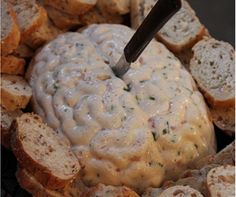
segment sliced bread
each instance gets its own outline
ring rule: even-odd
[[[24,73],[25,60],[12,55],[8,55],[10,56],[1,56],[1,70],[0,68],[1,73],[10,74],[21,75],[25,74]]]
[[[59,10],[72,15],[80,15],[84,14],[89,10],[96,4],[97,0],[44,0],[45,5],[48,5],[58,9]]]
[[[123,17],[121,15],[117,14],[111,14],[107,12],[103,11],[99,8],[96,6],[84,15],[83,16],[82,14],[80,18],[82,25],[88,25],[96,23],[97,24],[106,23],[115,24],[119,24],[123,22]]]
[[[34,52],[31,48],[24,44],[20,44],[17,48],[17,49],[14,50],[13,55],[18,57],[25,58],[29,58],[33,57],[34,53]]]
[[[157,39],[162,42],[166,45],[168,49],[177,54],[192,47],[196,43],[204,37],[202,36],[208,35],[208,32],[204,26],[200,22],[195,13],[186,0],[182,0],[182,7],[164,26],[157,34]],[[137,29],[147,15],[158,0],[131,0],[131,22],[133,28]]]
[[[0,83],[1,89],[1,99],[0,101],[2,106],[8,111],[13,111],[17,109],[21,109],[25,108],[29,101],[32,95],[32,90],[31,88],[25,80],[25,79],[20,76],[4,74],[2,74],[1,77],[1,85]]]
[[[36,0],[10,0],[11,4],[12,4],[17,16],[17,22],[20,28],[21,32],[21,39],[22,41],[27,40],[28,37],[30,37],[30,34],[39,28],[47,19],[47,14],[44,8],[37,3]]]
[[[235,133],[235,108],[231,107],[227,108],[228,107],[224,108],[216,108],[210,109],[214,124],[219,128],[227,133],[227,134],[232,135]]]
[[[107,12],[111,14],[122,14],[120,15],[126,14],[130,12],[130,0],[98,0],[97,5],[102,11],[103,12]]]
[[[31,175],[28,171],[19,167],[18,168],[16,173],[16,177],[18,182],[22,188],[23,188],[30,193],[35,197],[64,197],[63,193],[59,191],[56,191],[47,189],[40,184],[35,178],[35,177]]]
[[[235,166],[227,165],[226,166],[222,166],[214,168],[208,173],[207,178],[207,185],[210,197],[220,197],[218,196],[227,197],[235,197]]]
[[[1,55],[5,55],[9,54],[15,50],[19,44],[20,38],[20,31],[17,25],[16,21],[16,17],[15,13],[12,8],[6,1],[2,0],[0,5],[1,9]]]
[[[79,27],[77,26],[81,25],[81,21],[79,17],[74,15],[68,14],[55,8],[51,6],[45,6],[46,9],[49,17],[55,25],[56,26],[60,29],[65,30],[75,27]]]
[[[26,41],[25,39],[25,43],[30,47],[34,49],[36,49],[43,45],[49,41],[53,39],[62,32],[57,28],[48,20],[43,25],[30,35]]]
[[[205,166],[210,164],[227,165],[235,165],[235,141],[234,141],[219,152],[218,153],[214,155],[210,155],[203,158],[195,162],[193,167],[197,169],[199,169]]]
[[[1,116],[1,143],[4,147],[9,148],[10,148],[11,131],[10,128],[13,121],[17,117],[21,116],[24,113],[20,110],[16,110],[11,112],[6,111],[4,108],[5,107],[0,106]]]
[[[52,129],[42,122],[42,120],[39,116],[34,114],[27,113],[15,119],[13,130],[14,130],[11,140],[12,149],[21,167],[25,168],[28,172],[34,176],[38,182],[39,182],[45,187],[49,189],[57,189],[65,187],[68,183],[76,177],[79,171],[80,167],[79,163],[75,155],[70,151],[70,145],[68,141],[65,137],[60,135]]]
[[[228,107],[234,107],[235,101],[235,85],[234,87],[235,79],[235,62],[234,49],[231,45],[227,43],[222,41],[218,41],[212,38],[208,39],[205,39],[196,44],[193,48],[193,57],[190,63],[190,70],[200,89],[205,97],[207,101],[213,108],[217,107],[221,107],[225,108]]]
[[[188,186],[175,186],[171,187],[163,191],[159,196],[160,197],[194,197],[192,196],[197,197],[203,197],[203,195],[198,191]]]
[[[135,192],[128,188],[124,186],[106,186],[102,184],[98,184],[97,186],[90,188],[88,192],[85,193],[81,196],[88,197],[139,197],[139,195],[135,193]]]

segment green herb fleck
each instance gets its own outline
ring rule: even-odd
[[[111,111],[115,110],[114,109],[114,105],[111,105],[110,110]]]
[[[157,141],[157,136],[155,132],[152,132],[153,137],[154,141]]]
[[[140,83],[143,83],[147,81],[148,80],[141,80]]]
[[[124,117],[123,116],[121,120],[122,122],[126,120],[128,118],[125,116]]]
[[[132,91],[131,90],[131,84],[130,83],[126,85],[128,86],[126,87],[125,87],[122,89],[128,92]]]
[[[156,100],[155,97],[151,96],[148,98],[151,100]]]
[[[60,86],[56,83],[54,83],[53,86],[54,90],[57,90],[59,87]]]
[[[164,136],[166,134],[168,133],[166,128],[165,129],[164,128],[162,132]]]

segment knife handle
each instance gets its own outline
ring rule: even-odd
[[[126,46],[124,50],[125,57],[128,63],[129,62],[130,63],[136,61],[139,56],[143,51],[156,34],[164,25],[181,7],[181,0],[158,0],[157,2],[143,22],[140,26],[135,33],[132,38]]]

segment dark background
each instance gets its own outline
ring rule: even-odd
[[[235,0],[188,0],[196,12],[197,16],[199,17],[201,22],[206,26],[212,36],[219,40],[227,41],[227,42],[231,43],[231,45],[235,46]]]
[[[211,35],[217,39],[220,40],[226,41],[230,43],[235,47],[235,0],[188,0],[196,12],[198,17],[199,17],[201,22],[207,27]],[[30,195],[20,188],[16,180],[14,175],[16,170],[16,162],[15,158],[11,152],[7,150],[2,147],[1,150],[1,197],[26,197]],[[225,145],[230,143],[235,137],[229,137],[216,129],[216,135],[218,143],[218,150],[222,149]]]

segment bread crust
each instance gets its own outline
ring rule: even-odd
[[[33,21],[33,22],[29,28],[27,29],[23,29],[21,32],[21,42],[23,42],[23,43],[30,38],[32,33],[34,32],[48,20],[46,19],[48,19],[46,10],[41,6],[38,6],[38,10],[39,16],[37,19],[38,20]]]
[[[34,196],[37,197],[63,197],[63,194],[59,192],[55,191],[49,190],[45,188],[38,182],[37,181],[32,175],[27,172],[28,171],[19,167],[18,168],[16,174],[16,176],[17,180],[21,187],[25,189]]]
[[[7,56],[1,56],[1,73],[9,74],[22,75],[24,74],[24,70],[25,60],[21,58],[16,57],[11,55]]]
[[[30,36],[25,42],[28,46],[34,49],[36,49],[40,47],[49,41],[53,39],[62,32],[57,28],[48,20],[43,24],[37,30],[30,34]]]
[[[12,23],[12,27],[10,33],[2,40],[1,41],[1,55],[5,55],[9,54],[15,50],[19,44],[20,40],[20,31],[18,26],[16,22],[16,15],[12,8],[11,7],[8,3],[6,3],[7,9],[8,7],[10,18],[11,16]],[[1,3],[3,3],[2,1]]]
[[[67,1],[63,0],[46,0],[44,1],[45,5],[53,6],[51,7],[57,8],[57,9],[69,14],[78,16],[79,15],[85,14],[87,12],[96,4],[96,2],[95,0],[93,4],[91,3],[83,3],[77,0],[71,0]]]
[[[12,112],[8,112],[1,106],[0,105],[1,115],[1,144],[6,148],[10,149],[11,145],[10,146],[11,134],[12,133],[10,128],[12,123],[15,118],[23,114],[23,112],[19,110],[14,111]]]
[[[47,10],[49,18],[52,20],[55,25],[56,26],[61,29],[69,29],[73,27],[75,27],[81,25],[81,22],[78,16],[74,16],[63,12],[51,6],[45,6],[45,7]]]
[[[22,109],[26,107],[32,95],[32,91],[30,87],[27,83],[23,78],[19,76],[16,76],[5,74],[2,75],[1,86],[1,98],[0,102],[3,107],[7,110],[9,111],[13,111],[17,109]],[[20,87],[21,85],[23,89],[24,87],[25,92],[19,91],[21,90],[17,89],[18,92],[17,93],[13,91],[7,87],[5,87],[3,83],[6,80],[9,82],[6,83],[9,84],[11,80],[11,85],[8,85],[13,87],[14,85],[20,83]],[[4,79],[5,76],[6,78],[6,79]],[[10,79],[7,78],[9,78],[10,76]]]
[[[21,135],[19,130],[20,126],[19,118],[16,118],[12,125],[12,129],[13,133],[11,140],[11,144],[12,150],[16,157],[19,163],[20,167],[24,168],[34,176],[36,180],[42,184],[45,188],[54,190],[55,189],[60,189],[65,187],[69,182],[75,178],[75,176],[71,176],[66,179],[62,179],[53,174],[50,169],[49,169],[45,166],[37,161],[29,155],[28,154],[24,148],[24,146],[22,142],[22,135]],[[42,121],[41,118],[37,115],[31,114],[41,125]]]
[[[177,54],[177,55],[182,53],[186,50],[191,49],[198,41],[202,40],[205,36],[209,36],[208,30],[203,26],[202,26],[200,31],[198,32],[197,36],[190,39],[186,43],[179,45],[174,44],[170,42],[164,38],[159,34],[156,35],[157,40],[161,42],[166,45],[168,49],[170,49],[173,53]]]

